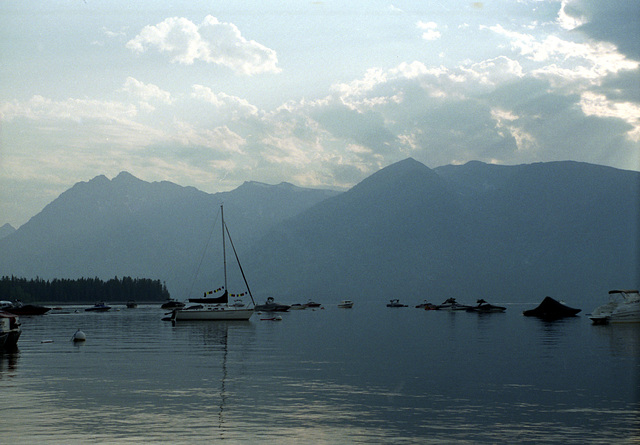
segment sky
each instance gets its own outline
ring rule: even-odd
[[[303,187],[345,190],[387,165],[411,157],[432,168],[475,160],[504,165],[571,160],[640,171],[640,1],[621,0],[391,1],[163,1],[77,0],[34,2],[3,0],[0,4],[0,222],[19,227],[74,184],[103,174],[111,179],[124,170],[145,181],[169,181],[212,193],[234,189],[247,180],[275,184],[285,181]]]

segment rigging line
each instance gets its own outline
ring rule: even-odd
[[[214,221],[211,227],[211,231],[204,248],[197,268],[192,281],[191,286],[188,293],[188,298],[190,298],[198,275],[205,257],[208,247],[213,237],[213,233],[217,223],[218,217],[220,216],[220,212],[218,212]]]
[[[233,242],[227,226],[224,223],[224,229],[226,229],[227,234],[238,265],[243,278],[244,282],[253,304],[255,307],[255,303],[244,272],[242,266],[240,262]]]

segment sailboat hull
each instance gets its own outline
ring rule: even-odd
[[[253,308],[249,309],[245,308],[213,307],[212,308],[184,309],[174,310],[174,319],[178,321],[196,321],[200,320],[204,321],[227,320],[249,320],[254,312]]]

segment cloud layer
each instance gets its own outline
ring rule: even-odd
[[[208,15],[199,26],[185,18],[177,17],[168,18],[157,24],[144,27],[138,35],[126,44],[126,48],[139,53],[143,53],[150,49],[155,49],[162,53],[166,53],[171,57],[171,61],[189,65],[197,61],[225,66],[237,72],[249,75],[269,72],[276,73],[280,71],[277,65],[277,59],[276,52],[254,41],[245,39],[238,28],[234,24],[221,22],[215,17]]]
[[[107,95],[55,97],[36,92],[25,98],[5,98],[0,103],[4,145],[0,186],[17,192],[36,177],[47,191],[39,203],[47,203],[71,183],[105,173],[113,175],[125,169],[146,180],[169,180],[211,191],[229,189],[248,179],[274,183],[288,181],[304,186],[347,188],[384,166],[410,156],[432,166],[473,161],[510,164],[569,159],[640,170],[640,100],[637,40],[617,32],[607,33],[611,8],[591,1],[564,1],[556,4],[550,20],[472,21],[480,5],[457,22],[445,23],[428,16],[406,18],[403,38],[431,56],[399,58],[395,63],[367,64],[358,76],[344,77],[309,97],[294,89],[278,107],[262,107],[250,99],[260,92],[282,91],[284,85],[311,83],[316,73],[308,72],[309,80],[294,68],[296,60],[290,53],[281,67],[274,49],[243,36],[239,26],[207,14],[199,24],[178,15],[130,31],[108,32],[104,47],[119,45],[126,69]],[[299,44],[302,66],[311,47],[301,33],[299,41],[285,40],[279,54]],[[453,56],[472,37],[489,42],[485,50]],[[170,77],[134,68],[148,62],[154,67],[171,66]],[[6,199],[3,211],[17,213],[22,198]],[[395,20],[403,20],[405,8],[393,7],[386,11]],[[637,20],[626,4],[615,4],[630,17],[625,23]]]

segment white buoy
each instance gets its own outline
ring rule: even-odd
[[[75,342],[81,342],[86,341],[86,337],[85,333],[78,329],[73,335],[72,340]]]

